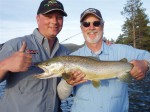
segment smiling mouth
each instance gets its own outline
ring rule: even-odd
[[[97,34],[97,31],[88,31],[87,34],[92,34],[90,35]]]

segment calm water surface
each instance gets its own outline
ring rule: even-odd
[[[149,73],[143,80],[139,81],[135,81],[129,85],[129,97],[130,103],[129,108],[129,112],[150,112],[150,71]]]

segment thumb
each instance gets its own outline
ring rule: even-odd
[[[19,52],[24,52],[27,46],[26,42],[24,40],[21,47],[19,50]]]

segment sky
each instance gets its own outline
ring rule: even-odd
[[[62,43],[72,43],[80,45],[84,43],[84,39],[81,32],[80,25],[80,15],[85,9],[90,8],[96,8],[100,10],[103,17],[105,23],[104,26],[104,35],[107,39],[112,40],[110,39],[116,40],[118,36],[122,33],[121,29],[123,24],[124,24],[125,18],[122,14],[121,16],[121,11],[123,11],[123,8],[127,2],[127,0],[58,0],[63,3],[65,11],[67,12],[68,16],[64,18],[64,22],[62,31],[57,36],[61,44]],[[31,34],[36,27],[37,29],[36,16],[37,10],[41,1],[42,0],[0,0],[0,44],[17,37],[21,37],[25,35]],[[143,3],[142,7],[146,9],[145,13],[148,15],[148,16],[150,20],[150,1],[148,0],[141,0]]]

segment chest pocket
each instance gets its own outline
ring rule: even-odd
[[[33,77],[33,75],[37,75],[37,74],[41,73],[41,70],[35,68],[31,68],[28,72],[27,74],[20,74],[24,76],[25,76],[19,83],[19,87],[18,85],[19,89],[19,92],[20,90],[21,94],[30,93],[36,93],[42,91],[42,90],[44,86],[44,81],[45,81],[47,80],[38,79]]]
[[[43,87],[43,81],[39,79],[31,79],[33,78],[29,79],[31,78],[27,79],[23,80],[24,81],[20,84],[19,89],[21,93],[21,94],[28,93],[36,93],[42,91]]]

